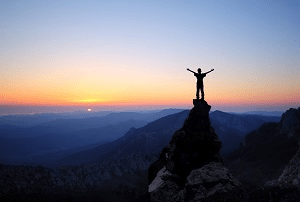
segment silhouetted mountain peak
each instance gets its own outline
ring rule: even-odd
[[[204,101],[194,103],[194,107],[190,112],[188,118],[186,119],[182,128],[175,132],[168,146],[163,149],[158,160],[151,165],[149,169],[149,190],[152,201],[177,201],[184,201],[192,199],[200,198],[208,200],[217,197],[224,197],[230,199],[238,198],[243,189],[238,181],[236,181],[224,166],[220,156],[221,142],[211,125],[209,116],[209,112],[212,107]],[[211,194],[213,189],[217,192],[221,189],[226,190],[226,193]],[[200,192],[192,187],[196,187],[206,191]],[[196,177],[198,180],[191,180]],[[220,187],[218,184],[222,184]]]
[[[224,114],[228,114],[227,113],[219,110],[216,110],[210,113],[215,113],[220,115]]]
[[[266,183],[266,187],[265,189],[267,193],[270,192],[272,196],[275,191],[277,199],[282,198],[287,201],[298,201],[300,194],[300,148],[298,150],[283,171],[280,177],[276,180],[271,181]],[[285,112],[282,116],[281,120],[278,126],[281,135],[286,136],[290,139],[294,140],[298,148],[300,132],[300,107],[297,109],[290,109]],[[290,146],[284,149],[291,150]],[[290,152],[294,152],[296,148],[295,148]]]
[[[209,132],[210,126],[209,112],[211,108],[210,104],[209,106],[204,100],[203,102],[199,102],[195,104],[194,108],[191,110],[189,115],[184,124],[183,128],[185,132],[190,133],[203,131]]]
[[[280,133],[283,134],[287,135],[288,137],[292,137],[297,136],[295,137],[300,137],[300,107],[297,109],[292,108],[288,110],[283,114],[279,125],[280,129]]]

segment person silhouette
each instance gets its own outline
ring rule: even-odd
[[[209,71],[205,73],[201,73],[201,69],[199,67],[198,69],[198,73],[195,72],[189,69],[186,69],[189,71],[195,74],[193,75],[197,77],[196,96],[197,100],[199,100],[199,89],[201,92],[201,100],[204,100],[204,90],[203,79],[206,75],[207,74],[213,71],[215,69],[212,69]]]

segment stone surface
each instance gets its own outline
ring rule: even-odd
[[[299,191],[300,193],[300,148],[291,160],[284,170],[280,177],[276,180],[268,182],[266,184],[267,187],[279,187],[283,189],[295,189]]]
[[[191,111],[182,128],[175,132],[168,146],[163,149],[158,160],[150,166],[148,172],[149,176],[148,180],[149,184],[150,201],[199,201],[215,199],[238,200],[243,196],[243,189],[240,183],[232,177],[232,176],[224,166],[220,155],[221,143],[210,124],[209,113],[211,107],[204,101],[195,103],[194,107]]]
[[[277,201],[281,202],[292,201],[299,201],[300,195],[300,148],[296,153],[285,168],[280,176],[277,180],[269,181],[262,187],[254,192],[248,194],[248,201]],[[287,138],[292,141],[299,142],[300,134],[300,108],[296,109],[290,109],[285,112],[282,116],[281,120],[274,129],[274,130],[271,134],[274,136],[278,136]],[[289,150],[291,148],[286,147],[285,150]],[[283,158],[283,156],[280,157]]]
[[[239,181],[245,184],[251,184],[251,186],[263,186],[268,181],[278,179],[289,162],[299,149],[300,127],[300,108],[296,109],[289,109],[283,114],[279,122],[269,123],[265,123],[258,128],[247,135],[243,144],[239,149],[234,152],[225,159],[227,167]]]

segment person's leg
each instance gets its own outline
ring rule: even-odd
[[[196,92],[196,98],[199,99],[199,86],[197,84],[196,89],[197,89]]]
[[[204,100],[204,91],[203,87],[204,89],[203,85],[201,88],[201,99]]]

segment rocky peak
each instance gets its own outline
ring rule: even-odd
[[[265,201],[299,201],[300,191],[300,169],[299,171],[300,163],[300,148],[297,152],[286,167],[280,177],[276,180],[271,181],[267,182],[263,188],[264,189],[258,190],[261,192],[258,192],[260,196],[260,197],[265,199]]]
[[[287,135],[289,137],[295,137],[295,136],[299,138],[300,136],[300,107],[297,109],[292,108],[288,110],[283,114],[281,119],[280,122],[280,133],[283,134]]]
[[[232,177],[232,176],[224,166],[220,156],[221,142],[210,124],[209,112],[211,107],[204,101],[198,100],[196,103],[194,100],[194,107],[191,111],[182,128],[175,132],[170,142],[162,151],[158,160],[151,165],[148,171],[149,175],[148,179],[149,185],[149,190],[151,201],[180,201],[193,200],[197,198],[205,199],[209,200],[219,195],[226,198],[238,197],[243,190],[240,183]],[[195,178],[196,180],[191,180]]]
[[[300,149],[299,149],[286,167],[282,174],[277,181],[272,182],[283,187],[286,186],[297,187],[298,190],[300,190],[300,169],[299,171],[300,165]],[[281,128],[281,132],[285,134],[288,134],[288,137],[296,137],[298,141],[300,137],[300,107],[297,109],[290,109],[283,114],[280,122]]]
[[[204,131],[208,132],[210,128],[210,124],[211,124],[209,116],[209,112],[211,108],[211,106],[206,103],[208,102],[202,101],[201,102],[195,103],[194,107],[190,112],[188,117],[184,123],[183,129],[187,132],[190,133]]]
[[[270,201],[276,197],[276,201],[299,201],[300,191],[300,147],[283,171],[280,177],[276,180],[271,181],[267,182],[264,188],[264,194],[269,196]],[[300,107],[297,109],[290,109],[285,112],[282,116],[281,120],[278,126],[281,134],[286,135],[290,139],[295,138],[295,142],[296,140],[299,146],[300,142],[299,143],[300,136]],[[287,150],[291,150],[288,147]]]

